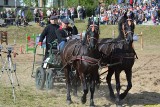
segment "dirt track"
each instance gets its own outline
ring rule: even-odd
[[[155,51],[148,47],[149,48],[145,48],[142,52],[140,49],[136,49],[139,59],[136,60],[133,69],[133,79],[132,77],[133,86],[126,98],[122,101],[124,107],[130,106],[137,107],[142,107],[145,105],[155,105],[160,104],[160,54],[160,50],[156,49],[154,49]],[[40,100],[34,103],[36,104],[32,107],[38,106],[36,107],[51,107],[49,106],[56,107],[67,107],[65,97],[66,90],[64,85],[56,85],[54,89],[50,91],[40,91],[35,88],[35,82],[34,78],[31,78],[31,73],[33,57],[33,54],[21,54],[15,59],[17,62],[17,73],[21,86],[21,90],[22,90],[26,87],[28,87],[33,90],[31,91],[39,95],[43,93],[50,93],[48,94],[49,96],[47,97],[56,97],[56,98],[58,102],[54,104],[49,104],[45,106],[38,102],[42,102]],[[96,107],[115,107],[115,104],[109,100],[109,96],[108,89],[106,84],[102,84],[104,85],[101,85],[99,90],[96,90],[95,95],[95,101]],[[75,102],[70,106],[73,107],[84,107],[89,105],[89,97],[88,95],[88,100],[86,104],[82,105],[80,101],[80,97],[82,94],[81,90],[80,90],[78,99],[74,97],[72,97],[73,102]],[[124,85],[126,85],[126,82],[124,73],[121,73],[121,80],[122,90],[124,89]],[[113,77],[112,81],[114,89],[115,89],[115,82]],[[58,95],[55,93],[59,93]]]

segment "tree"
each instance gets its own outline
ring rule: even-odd
[[[23,0],[24,4],[27,6],[31,7],[32,5],[32,0]]]
[[[25,5],[30,7],[34,6],[38,7],[38,1],[40,0],[23,0],[23,1]],[[48,0],[42,0],[43,4],[42,2],[43,6],[44,8]]]
[[[35,0],[35,4],[37,5],[34,6],[38,7],[38,0]]]
[[[28,20],[29,22],[33,20],[33,15],[30,9],[28,8],[26,15],[27,22]]]
[[[43,7],[45,7],[47,2],[47,0],[43,0]]]

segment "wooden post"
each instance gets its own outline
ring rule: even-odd
[[[143,45],[144,47],[143,42],[143,33],[142,32],[139,34],[136,35],[140,37],[140,40],[141,50],[143,50]]]
[[[115,38],[115,30],[113,30],[112,34],[112,38]]]
[[[140,36],[141,38],[141,50],[143,50],[143,38],[142,34],[143,34],[142,31],[140,35],[142,36]]]
[[[43,0],[40,0],[40,4],[39,7],[43,7]]]
[[[4,42],[5,42],[7,46],[8,44],[8,38],[7,31],[0,31],[1,35],[0,34],[1,44]]]

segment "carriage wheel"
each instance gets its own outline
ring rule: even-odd
[[[55,74],[54,70],[50,69],[47,69],[46,80],[46,88],[49,89],[53,89],[54,85],[55,79],[56,74]]]
[[[36,70],[36,75],[35,80],[36,84],[36,88],[42,90],[44,87],[46,76],[45,71],[42,67],[38,67]]]

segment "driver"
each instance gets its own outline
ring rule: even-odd
[[[49,56],[49,52],[48,52],[50,49],[50,45],[56,38],[57,40],[56,32],[55,34],[56,31],[59,27],[58,23],[57,25],[58,19],[58,17],[56,16],[51,16],[50,19],[50,24],[44,28],[44,29],[41,35],[40,36],[39,42],[38,45],[42,46],[43,41],[46,36],[46,48],[44,60]]]
[[[59,51],[62,52],[63,49],[66,43],[71,37],[73,35],[77,35],[78,33],[76,26],[72,23],[71,22],[72,27],[70,26],[69,25],[70,22],[69,21],[67,18],[65,18],[61,20],[61,25],[59,29],[57,29],[56,33],[59,45],[58,46]]]

